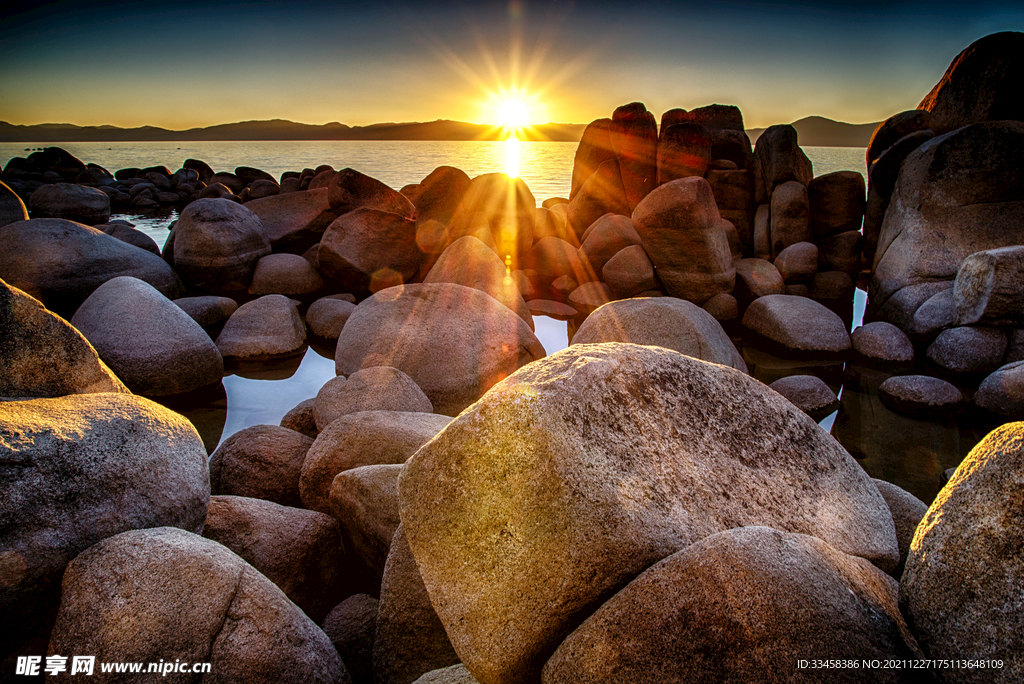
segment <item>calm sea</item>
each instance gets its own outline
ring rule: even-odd
[[[258,167],[278,178],[283,172],[329,164],[337,169],[352,167],[396,189],[418,182],[441,164],[462,168],[470,177],[494,171],[522,177],[539,201],[554,196],[568,197],[576,143],[539,142],[323,141],[292,142],[102,143],[66,143],[59,145],[85,162],[98,164],[112,171],[122,168],[163,165],[174,171],[188,158],[202,159],[217,171],[231,171],[238,166]],[[811,373],[823,378],[840,395],[844,409],[821,422],[855,456],[872,476],[896,483],[929,503],[941,486],[943,469],[956,466],[971,447],[992,428],[970,416],[942,421],[918,421],[889,412],[877,399],[877,387],[883,378],[847,367],[799,367],[748,349],[744,351],[755,377],[766,382],[794,373]],[[223,393],[198,405],[173,406],[195,423],[210,449],[236,431],[255,424],[277,424],[285,413],[302,400],[314,397],[321,386],[335,374],[331,350],[310,348],[303,357],[260,372],[237,372],[224,378]],[[805,147],[816,176],[840,170],[864,171],[865,148]],[[162,245],[177,212],[165,210],[156,213],[116,215],[131,221]],[[566,323],[535,316],[538,337],[549,354],[567,346]],[[13,156],[23,156],[44,144],[0,143],[0,159],[4,164]],[[861,324],[866,295],[856,290],[852,328]]]

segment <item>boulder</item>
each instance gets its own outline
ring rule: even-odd
[[[861,269],[864,240],[862,233],[858,231],[848,231],[835,234],[818,242],[819,252],[819,271],[842,271],[856,276]]]
[[[758,204],[766,203],[772,195],[776,186],[789,181],[795,181],[805,186],[811,182],[813,176],[811,163],[799,145],[796,129],[789,124],[769,126],[758,138],[754,148],[752,165],[754,174],[754,201]]]
[[[278,253],[265,256],[257,261],[251,284],[248,293],[256,297],[271,294],[280,294],[295,297],[307,296],[324,288],[324,282],[320,275],[308,261],[299,255]]]
[[[340,216],[326,229],[317,252],[318,267],[324,274],[337,280],[343,288],[353,291],[375,291],[406,282],[416,274],[423,255],[416,243],[416,222],[402,215],[368,207],[361,207]]]
[[[878,479],[874,479],[874,483],[885,500],[893,516],[900,553],[900,562],[891,574],[897,580],[902,576],[912,540],[918,526],[928,510],[928,505],[909,492],[894,484]]]
[[[606,118],[593,121],[586,126],[574,156],[569,202],[575,197],[589,178],[595,173],[601,164],[609,160],[614,160],[615,155],[612,149],[610,134],[613,120]],[[629,214],[628,209],[624,213]]]
[[[252,200],[244,205],[256,215],[264,227],[272,249],[276,252],[300,253],[317,242],[327,228],[337,217],[328,202],[328,191],[326,188],[292,192]]]
[[[338,652],[352,679],[352,684],[373,684],[372,659],[372,652],[376,629],[379,600],[367,594],[354,594],[335,606],[323,621],[322,628]]]
[[[633,224],[668,294],[700,304],[720,292],[731,292],[735,283],[735,271],[724,221],[720,217],[710,186],[703,178],[687,178],[666,183],[650,193],[635,209],[632,216]]]
[[[947,286],[928,298],[917,307],[909,324],[908,336],[916,340],[931,340],[944,329],[955,326],[957,322],[957,316],[953,301],[954,289]]]
[[[173,251],[174,267],[188,283],[211,294],[226,292],[244,292],[250,284],[256,263],[271,252],[270,241],[261,221],[250,209],[226,199],[207,198],[193,201],[182,211],[176,224]]]
[[[158,255],[160,254],[160,250],[153,238],[126,222],[118,221],[108,223],[95,226],[99,230],[120,240],[127,243],[146,250]]]
[[[281,419],[280,426],[293,430],[313,439],[318,436],[318,432],[313,414],[313,406],[315,402],[315,398],[311,398],[301,402],[286,413]]]
[[[869,263],[873,263],[878,243],[879,234],[884,217],[903,162],[909,154],[934,137],[934,133],[930,129],[909,134],[899,139],[869,166],[869,188],[862,231],[864,236],[865,256]]]
[[[622,183],[629,209],[633,210],[657,185],[658,159],[658,135],[657,124],[653,116],[642,103],[635,102],[616,108],[613,114],[609,135],[612,150],[618,163],[621,174]]]
[[[1020,609],[1020,579],[1024,573],[1024,557],[1021,553],[1024,509],[1019,502],[1024,488],[1024,423],[1003,424],[983,439],[960,464],[950,482],[942,489],[915,532],[900,585],[900,605],[924,652],[931,658],[1002,660],[1002,668],[957,670],[957,682],[1012,682],[1024,679],[1024,665],[1018,655],[1024,650],[1024,613]]]
[[[345,574],[345,552],[340,525],[331,516],[255,498],[217,495],[211,497],[203,533],[204,537],[224,545],[256,569],[279,588],[313,621],[320,622],[343,597]]]
[[[758,258],[772,259],[771,247],[770,222],[770,204],[760,204],[755,211],[752,241],[753,239],[753,255]]]
[[[769,387],[785,397],[799,409],[816,421],[820,421],[840,408],[841,404],[838,397],[825,382],[816,376],[806,375],[791,375],[779,379],[771,383]]]
[[[907,331],[914,312],[928,298],[952,281],[967,257],[977,252],[1013,245],[1020,242],[1019,227],[1024,221],[1024,122],[1001,121],[971,125],[932,140],[913,151],[904,162],[880,232],[869,291],[869,311]]]
[[[810,242],[812,237],[807,187],[797,181],[787,181],[776,186],[771,195],[770,206],[770,235],[771,253],[774,258],[787,247],[802,242]]]
[[[450,422],[450,418],[433,414],[389,411],[370,411],[341,416],[321,431],[307,453],[302,465],[298,488],[305,508],[331,514],[329,495],[333,481],[339,473],[361,466],[403,463]]]
[[[333,175],[328,186],[328,200],[332,211],[339,216],[360,208],[371,209],[386,213],[396,214],[407,219],[416,219],[416,209],[407,198],[378,180],[350,168],[346,168]]]
[[[106,194],[98,189],[85,186],[66,183],[57,183],[50,185],[44,185],[31,194],[29,205],[34,217],[65,219],[92,225],[106,223],[110,217],[110,199]]]
[[[478,176],[471,181],[449,224],[449,230],[453,239],[474,234],[476,228],[489,233],[495,245],[498,256],[513,269],[519,268],[518,264],[533,244],[533,223],[536,210],[536,200],[525,182],[519,178],[513,178],[501,173],[491,173]]]
[[[469,672],[462,663],[448,667],[430,671],[415,680],[414,684],[480,684]]]
[[[306,322],[313,335],[318,338],[330,340],[337,340],[348,319],[356,307],[354,303],[330,297],[324,297],[312,303],[306,313]]]
[[[926,350],[926,357],[944,372],[956,375],[971,374],[987,374],[996,370],[1000,365],[1007,346],[1007,338],[1003,329],[963,326],[948,329],[941,332]]]
[[[24,203],[21,199],[9,186],[0,181],[0,226],[29,219],[28,213]]]
[[[732,294],[726,293],[720,293],[705,302],[701,308],[710,313],[718,322],[733,321],[739,317],[739,311],[737,299]]]
[[[89,226],[61,219],[34,219],[12,223],[0,228],[0,278],[38,300],[50,310],[66,319],[70,319],[77,308],[95,289],[108,280],[120,276],[131,276],[147,282],[169,298],[175,298],[183,294],[182,283],[175,271],[158,256],[121,241]]]
[[[856,171],[837,171],[813,178],[807,186],[811,222],[813,235],[816,241],[843,232],[860,230],[865,210],[866,196],[864,176]]]
[[[850,335],[840,317],[821,304],[808,298],[781,294],[764,296],[753,301],[743,316],[742,325],[757,337],[776,349],[791,354],[824,358],[841,354],[851,347]]]
[[[446,224],[450,222],[458,206],[470,185],[470,179],[464,171],[450,166],[440,166],[435,169],[422,180],[413,200],[417,213],[417,222],[422,223],[428,220],[434,220]]]
[[[909,110],[894,115],[879,124],[873,133],[866,151],[866,164],[869,169],[884,153],[895,145],[897,141],[909,135],[929,129],[931,125],[929,112],[922,110]]]
[[[601,306],[615,299],[614,294],[609,286],[602,282],[589,282],[572,288],[568,296],[568,301],[571,306],[584,313],[592,312]],[[554,283],[553,288],[557,289]]]
[[[269,425],[255,425],[241,430],[228,437],[216,448],[209,461],[211,488],[213,494],[256,498],[271,501],[284,506],[300,507],[299,479],[304,459],[313,442],[312,438],[293,429]]]
[[[423,279],[424,284],[443,283],[452,283],[476,289],[489,295],[517,314],[533,329],[532,317],[518,288],[506,269],[505,265],[495,252],[474,236],[466,236],[456,240],[446,248]]]
[[[630,218],[619,214],[606,214],[595,221],[588,229],[579,251],[580,257],[589,279],[597,279],[607,261],[622,250],[628,247],[641,244],[641,238],[637,233]]]
[[[817,536],[843,552],[869,559],[889,570],[897,564],[898,552],[892,519],[871,479],[836,441],[781,396],[741,372],[664,349],[612,343],[574,346],[523,368],[492,390],[414,455],[399,479],[401,517],[413,554],[433,604],[464,665],[483,683],[535,681],[553,645],[559,643],[599,604],[654,563],[714,533],[746,525],[770,525],[781,530]]]
[[[702,360],[735,368],[747,373],[746,364],[729,337],[711,314],[690,302],[670,297],[627,299],[608,303],[593,312],[579,327],[572,339],[572,345],[584,345],[613,342],[662,347]]]
[[[451,283],[431,283],[405,286],[384,290],[363,301],[351,315],[339,338],[336,355],[337,374],[347,376],[364,367],[387,365],[396,368],[410,376],[429,398],[436,412],[454,416],[477,399],[494,384],[527,363],[544,356],[544,349],[528,325],[508,308],[479,290]]]
[[[736,271],[736,285],[733,293],[737,300],[743,302],[745,306],[758,297],[776,294],[782,294],[784,289],[784,281],[779,269],[767,260],[754,258],[737,259],[734,263]]]
[[[293,302],[283,295],[273,294],[264,296],[240,306],[228,319],[216,341],[217,346],[224,358],[255,359],[292,355],[302,351],[306,344],[305,327]]]
[[[409,684],[426,672],[459,663],[459,659],[446,632],[433,607],[405,535],[400,526],[394,536],[388,556],[382,583],[376,634],[373,650],[374,680],[377,684]]]
[[[735,225],[742,255],[753,254],[753,213],[751,203],[751,176],[748,170],[710,170],[705,177],[711,185],[721,216]]]
[[[29,155],[27,160],[30,169],[37,172],[52,171],[65,178],[75,178],[79,174],[87,170],[87,165],[76,157],[60,147],[46,147]]]
[[[813,299],[822,301],[845,302],[849,307],[853,304],[855,286],[850,274],[840,271],[826,271],[815,274],[810,286],[808,294]]]
[[[711,160],[712,141],[710,133],[705,126],[694,123],[673,124],[661,132],[657,148],[657,186],[672,180],[694,176],[704,177],[708,171],[709,164]]]
[[[914,348],[910,339],[898,327],[883,321],[874,321],[856,328],[850,336],[855,359],[859,364],[871,367],[890,368],[900,368],[912,366],[914,359]]]
[[[809,242],[798,242],[782,249],[775,257],[773,263],[786,284],[806,283],[812,280],[818,270],[819,256],[819,251],[817,246]]]
[[[949,415],[955,413],[963,408],[964,398],[960,390],[947,381],[925,375],[906,375],[891,377],[882,382],[878,389],[879,398],[886,407],[895,412],[914,417],[928,419],[938,415]]]
[[[195,429],[185,418],[147,399],[127,394],[89,394],[0,403],[0,458],[4,466],[4,496],[0,504],[0,553],[3,581],[0,585],[0,611],[5,617],[0,626],[0,650],[5,658],[22,640],[51,625],[59,598],[61,578],[69,561],[95,543],[127,530],[160,526],[175,526],[197,532],[202,529],[210,494],[206,451]]]
[[[953,292],[953,302],[959,325],[972,325],[1019,326],[1024,324],[1024,245],[1016,245],[978,252],[968,256],[962,263],[954,281]]]
[[[238,308],[238,303],[232,298],[209,295],[204,296],[186,297],[176,299],[172,302],[180,308],[205,330],[218,329],[223,325]]]
[[[318,430],[322,431],[332,422],[341,416],[366,411],[392,411],[422,413],[433,413],[432,403],[409,376],[396,368],[381,366],[362,368],[347,378],[340,376],[331,379],[320,388],[314,403],[314,415]]]
[[[334,477],[329,490],[329,506],[331,513],[340,523],[345,534],[348,546],[378,577],[382,576],[393,536],[400,522],[397,483],[403,464],[381,464],[362,466],[343,471]]]
[[[172,663],[178,660],[211,664],[211,672],[227,681],[346,684],[351,681],[341,660],[324,633],[268,579],[221,544],[180,530],[167,527],[123,533],[97,544],[78,556],[69,566],[64,578],[60,612],[49,643],[49,653],[91,653],[103,661],[122,656],[126,661]]]
[[[587,279],[583,275],[583,269],[576,249],[573,245],[558,237],[546,237],[537,241],[526,254],[520,264],[523,269],[536,271],[541,278],[552,279],[564,275],[568,275],[581,282]]]
[[[123,276],[109,280],[94,291],[77,310],[71,322],[89,341],[103,360],[133,393],[154,397],[180,394],[219,383],[224,374],[224,363],[218,348],[199,324],[180,308],[146,282],[132,277]]]
[[[574,193],[568,205],[566,218],[568,226],[581,242],[586,231],[592,224],[606,214],[612,214],[628,216],[632,213],[625,192],[618,161],[613,158],[605,161],[587,178],[578,192]]]
[[[567,321],[573,318],[579,314],[577,310],[570,306],[561,302],[551,300],[537,299],[531,299],[527,304],[532,315],[539,316],[546,316],[555,320],[563,321]]]
[[[979,407],[1013,420],[1024,418],[1024,361],[1015,361],[1002,366],[983,380],[974,397],[975,404]]]
[[[1024,120],[1024,103],[1020,97],[1019,84],[1024,77],[1024,33],[1007,31],[988,35],[972,43],[955,58],[941,79],[918,105],[918,109],[928,111],[930,126],[939,135],[977,122],[1013,119],[1019,121]]]
[[[602,279],[608,286],[615,298],[628,298],[658,287],[653,266],[642,246],[634,245],[622,250],[607,261],[602,271]]]
[[[898,583],[861,558],[849,556],[813,536],[786,533],[767,527],[741,527],[710,536],[652,566],[599,608],[561,644],[543,668],[543,684],[583,684],[612,681],[637,683],[733,681],[769,683],[826,677],[801,673],[798,658],[822,653],[839,662],[888,661],[914,657],[913,640],[898,609]],[[828,670],[828,682],[904,682],[901,671],[842,667]]]
[[[0,348],[0,366],[5,370],[0,376],[0,397],[53,397],[100,392],[131,393],[99,357],[95,349],[79,331],[62,318],[49,311],[37,300],[0,280],[0,338],[4,341]]]

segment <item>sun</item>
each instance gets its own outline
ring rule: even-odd
[[[515,97],[501,99],[498,103],[497,108],[497,123],[506,129],[515,130],[522,129],[530,124],[530,108],[528,104],[525,100]]]

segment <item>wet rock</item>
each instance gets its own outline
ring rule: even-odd
[[[270,254],[261,258],[257,263],[249,289],[250,295],[259,296],[270,294],[279,294],[297,297],[314,293],[324,288],[324,281],[310,263],[301,256],[293,254]]]
[[[729,366],[745,372],[747,367],[729,337],[711,314],[687,301],[669,297],[627,299],[606,304],[587,317],[573,337],[573,345],[593,344],[607,342],[616,342],[658,346],[709,362]]]
[[[819,251],[817,246],[809,242],[799,242],[782,249],[775,258],[773,263],[786,284],[805,283],[811,281],[818,270]]]
[[[106,194],[96,188],[66,183],[58,183],[50,185],[45,185],[33,192],[28,205],[34,216],[41,218],[56,218],[82,222],[90,225],[106,223],[110,217],[110,199]]]
[[[892,571],[891,575],[898,580],[902,575],[907,557],[915,531],[928,510],[928,506],[914,495],[891,483],[877,479],[873,479],[880,493],[885,500],[893,516],[900,553],[900,561],[897,567]]]
[[[322,339],[337,340],[348,319],[356,307],[353,303],[329,297],[324,297],[314,302],[307,311],[306,321],[313,335]]]
[[[352,684],[373,684],[372,659],[372,651],[376,629],[379,600],[367,594],[356,594],[347,598],[336,606],[327,616],[322,625],[323,630],[337,650],[352,678]]]
[[[826,652],[840,660],[913,658],[912,641],[897,605],[898,584],[865,560],[844,554],[813,536],[786,533],[766,527],[741,527],[710,536],[652,566],[609,600],[561,644],[543,669],[543,684],[625,681],[638,683],[723,681],[774,682],[800,678],[794,654]],[[902,673],[850,669],[830,671],[829,682],[902,682]]]
[[[725,227],[726,222],[721,219],[710,186],[703,178],[687,178],[666,183],[649,194],[636,208],[632,216],[634,227],[642,239],[642,243],[669,295],[700,304],[716,294],[731,291],[735,283],[735,270],[732,265],[732,255]]]
[[[182,661],[211,663],[211,671],[229,681],[347,683],[351,681],[336,651],[322,631],[268,579],[225,547],[213,541],[171,527],[122,533],[92,547],[72,561],[65,576],[58,619],[50,640],[49,653],[85,652],[101,654],[116,653],[128,660],[140,662]],[[123,624],[131,624],[133,629],[125,631]]]
[[[870,479],[845,451],[815,423],[769,388],[737,371],[661,348],[611,344],[577,345],[522,369],[464,412],[408,462],[399,481],[402,520],[415,559],[434,606],[462,660],[481,682],[534,682],[552,647],[566,637],[593,608],[653,563],[716,532],[747,525],[771,525],[783,530],[816,535],[845,552],[867,558],[890,570],[897,563],[898,551],[890,514]]]
[[[332,211],[339,216],[357,209],[364,208],[397,215],[407,219],[416,219],[416,210],[412,203],[404,196],[376,179],[350,168],[346,168],[333,175],[328,186],[328,200]]]
[[[380,292],[361,303],[352,314],[339,337],[336,364],[338,374],[347,376],[364,367],[385,365],[397,368],[411,377],[427,396],[438,413],[455,416],[494,384],[527,363],[544,356],[543,348],[527,324],[506,307],[479,290],[451,283],[435,283],[405,286]]]
[[[282,505],[261,499],[238,496],[212,496],[202,536],[226,546],[276,585],[311,619],[319,623],[340,600],[344,589],[345,561],[341,529],[337,521],[325,514]]]
[[[1024,418],[1024,361],[1017,361],[1002,366],[986,378],[979,387],[974,397],[975,404],[979,407],[1014,420]]]
[[[927,419],[939,415],[950,415],[962,409],[964,402],[963,394],[955,386],[941,379],[922,375],[905,375],[888,378],[879,387],[879,397],[884,405],[895,412],[910,416]]]
[[[147,282],[170,299],[182,295],[182,284],[176,273],[160,257],[123,242],[85,225],[61,219],[32,219],[0,227],[0,278],[38,300],[50,310],[69,320],[80,304],[102,283],[119,276],[132,276]]]
[[[898,327],[883,321],[876,321],[857,327],[851,335],[853,351],[858,363],[871,367],[898,368],[912,366],[914,358],[914,350],[912,342]]]
[[[77,310],[71,322],[89,341],[103,360],[132,392],[148,396],[166,396],[184,393],[221,382],[224,372],[224,364],[217,347],[200,325],[181,309],[150,285],[136,278],[118,277],[108,281],[95,290]]]
[[[573,196],[567,208],[567,224],[582,243],[586,231],[593,223],[608,213],[627,216],[632,212],[624,189],[618,160],[609,159],[600,165]]]
[[[37,300],[0,280],[0,337],[4,342],[0,347],[0,366],[5,370],[0,377],[0,397],[53,397],[100,392],[131,393],[99,357],[96,351],[80,332],[63,319],[49,311]]]
[[[938,335],[926,351],[927,358],[944,371],[955,374],[964,374],[991,373],[999,367],[1007,346],[1006,333],[1002,329],[963,326],[945,330]]]
[[[319,434],[304,459],[299,482],[300,493],[304,507],[330,514],[329,491],[336,475],[350,469],[366,465],[402,464],[425,443],[431,439],[450,422],[450,418],[433,414],[389,411],[369,411],[345,415],[333,421]]]
[[[89,394],[0,403],[0,456],[5,464],[5,494],[0,507],[0,554],[4,579],[0,593],[0,609],[6,617],[0,627],[0,651],[5,657],[23,639],[52,624],[66,565],[78,554],[103,539],[131,529],[168,525],[198,532],[202,527],[209,499],[209,483],[205,449],[199,436],[187,419],[144,398],[126,394]]]
[[[812,238],[807,188],[796,181],[787,181],[777,186],[771,195],[770,214],[770,230],[771,252],[774,257],[787,247],[802,242],[809,242]]]
[[[399,411],[419,413],[433,413],[432,403],[411,378],[398,369],[384,366],[362,368],[347,378],[341,376],[331,379],[321,387],[314,403],[314,415],[318,430],[322,431],[332,422],[341,416],[366,411]]]
[[[318,267],[326,275],[336,279],[342,287],[354,291],[375,291],[406,282],[417,273],[422,256],[416,242],[416,221],[401,215],[367,207],[362,207],[341,215],[328,227],[321,240],[318,252]]]
[[[1001,326],[1018,326],[1024,324],[1024,288],[1021,284],[1024,279],[1024,246],[1017,245],[970,254],[964,261],[957,274],[953,289],[953,302],[959,325],[983,324]]]
[[[260,220],[264,227],[272,249],[276,252],[300,253],[318,241],[326,229],[337,217],[328,202],[328,192],[326,188],[293,192],[252,200],[244,206],[254,213]]]
[[[518,315],[533,329],[532,316],[518,288],[506,269],[505,265],[495,252],[474,236],[467,236],[458,239],[446,248],[422,281],[426,284],[441,283],[452,283],[476,289],[484,292],[503,304]]]
[[[932,140],[911,153],[905,160],[881,229],[869,291],[869,313],[873,312],[906,330],[916,308],[928,297],[896,299],[903,291],[938,286],[934,283],[952,281],[966,257],[977,252],[1020,243],[1019,228],[1024,218],[1024,122],[1000,121],[972,125]]]
[[[626,199],[631,211],[657,186],[657,160],[658,138],[657,124],[653,116],[642,103],[636,102],[617,107],[613,114],[609,135],[612,149],[618,162]]]
[[[224,199],[200,199],[189,204],[181,213],[176,225],[173,251],[175,268],[188,283],[211,294],[245,291],[250,284],[257,261],[271,252],[269,239],[259,217],[246,207]]]
[[[1024,488],[1024,453],[1021,449],[1023,424],[1013,422],[996,429],[972,450],[933,503],[915,533],[900,586],[900,605],[924,652],[931,658],[956,658],[969,653],[971,658],[1003,660],[1004,668],[989,670],[964,670],[957,673],[959,682],[1014,682],[1024,677],[1024,665],[1017,656],[1024,648],[1024,614],[1016,608],[1020,600],[1020,580],[1024,555],[1020,554],[1022,528],[1020,496]]]
[[[382,577],[393,535],[400,523],[397,481],[402,468],[402,464],[381,464],[362,466],[343,471],[333,478],[329,492],[329,506],[331,513],[341,524],[352,552],[360,557],[364,562],[378,577]]]
[[[807,187],[812,179],[812,164],[799,146],[797,131],[789,124],[769,126],[758,138],[753,152],[754,190],[754,202],[760,205],[768,201],[777,186],[788,181],[795,181]]]
[[[657,288],[658,284],[655,275],[653,266],[648,256],[641,246],[633,245],[622,250],[606,262],[602,272],[602,278],[616,298],[626,298],[638,295],[645,291]]]
[[[376,636],[373,649],[374,677],[377,684],[408,684],[427,672],[458,663],[459,659],[445,630],[434,609],[405,535],[400,527],[394,537],[388,557],[382,584]]]
[[[306,346],[305,327],[293,302],[283,295],[274,294],[264,296],[242,305],[229,318],[216,341],[218,349],[225,358],[253,359],[292,355],[300,351]]]
[[[851,348],[850,337],[845,325],[837,315],[822,305],[810,299],[779,294],[762,297],[754,301],[747,309],[742,321],[744,327],[775,347],[790,353],[822,357],[840,354]]]
[[[256,498],[274,502],[284,506],[300,507],[299,478],[304,459],[313,442],[311,437],[286,427],[267,425],[257,425],[242,429],[226,438],[210,457],[210,472],[211,490],[213,494]]]
[[[794,375],[781,378],[771,383],[769,387],[783,396],[815,421],[820,421],[840,408],[840,402],[837,396],[824,381],[817,377],[809,375]]]

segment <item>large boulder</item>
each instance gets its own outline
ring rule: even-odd
[[[502,261],[495,252],[474,236],[465,236],[456,240],[444,250],[424,278],[423,283],[453,283],[474,288],[486,293],[509,308],[522,318],[533,330],[533,320],[525,301]]]
[[[183,417],[144,398],[126,394],[87,394],[0,403],[0,461],[3,465],[4,495],[0,501],[0,611],[5,617],[0,626],[0,651],[5,657],[22,639],[51,622],[59,599],[61,577],[68,562],[85,549],[106,538],[131,529],[173,525],[196,533],[202,529],[210,494],[206,450],[194,427]]]
[[[771,253],[774,258],[785,249],[793,245],[811,241],[812,235],[809,199],[806,186],[796,181],[786,181],[775,187],[770,198],[770,239]]]
[[[955,682],[1012,682],[1024,679],[1024,663],[1018,655],[1024,651],[1024,613],[1021,609],[1021,578],[1024,574],[1024,507],[1021,500],[1024,484],[1024,423],[1016,422],[1002,425],[984,438],[962,462],[948,484],[941,490],[915,532],[900,585],[900,602],[908,623],[928,657],[942,659],[1002,660],[1000,668],[957,669]]]
[[[379,600],[367,594],[354,594],[335,606],[322,623],[322,629],[336,648],[351,676],[353,684],[373,684],[372,659],[372,651],[376,629]]]
[[[221,382],[224,372],[224,363],[218,348],[199,324],[184,311],[150,285],[136,278],[123,276],[108,281],[95,290],[76,312],[70,321],[90,342],[103,360],[133,392],[147,396],[166,396],[184,393]]]
[[[400,523],[397,481],[403,464],[377,464],[348,469],[335,476],[331,484],[329,494],[329,506],[332,514],[341,524],[351,551],[362,559],[366,566],[378,576],[382,576],[393,537]]]
[[[244,359],[259,359],[296,354],[304,349],[306,344],[306,330],[294,303],[283,295],[274,294],[264,296],[242,305],[229,318],[216,341],[217,346],[224,358],[233,357]]]
[[[42,302],[45,307],[69,320],[77,308],[95,289],[108,280],[120,276],[133,276],[150,284],[166,296],[173,299],[183,294],[182,283],[175,271],[158,256],[117,239],[89,226],[61,219],[34,219],[12,223],[0,228],[0,278]]]
[[[974,397],[975,404],[979,407],[1014,420],[1024,419],[1024,361],[1015,361],[1002,366],[984,379]]]
[[[328,200],[332,211],[339,216],[357,209],[364,208],[378,210],[383,212],[396,214],[409,219],[416,219],[416,210],[408,198],[380,181],[351,168],[345,168],[332,176],[328,186]]]
[[[719,322],[708,312],[688,301],[669,297],[627,299],[607,303],[596,310],[580,325],[572,339],[572,345],[615,342],[664,347],[701,360],[729,366],[747,373],[746,364]]]
[[[704,125],[693,123],[682,123],[672,125],[661,131],[657,148],[657,186],[672,180],[694,176],[705,177],[711,159],[712,139],[709,131]]]
[[[402,524],[433,604],[462,661],[483,684],[535,681],[547,656],[596,606],[652,564],[714,533],[757,524],[818,537],[845,553],[861,556],[888,570],[897,564],[898,551],[892,518],[874,484],[847,452],[813,421],[768,387],[740,372],[660,348],[610,343],[574,346],[520,370],[464,412],[408,462],[399,481]]]
[[[596,221],[608,213],[626,216],[631,215],[631,208],[626,197],[618,161],[612,158],[600,164],[594,172],[586,180],[577,193],[574,194],[567,207],[566,221],[570,229],[581,242],[588,228]]]
[[[28,205],[34,216],[41,218],[56,218],[82,222],[91,225],[106,223],[110,217],[110,199],[107,194],[95,188],[67,183],[58,183],[50,185],[44,185],[31,194]]]
[[[435,169],[421,181],[412,200],[417,212],[417,222],[421,224],[430,219],[445,224],[449,223],[470,184],[470,179],[466,173],[460,169],[449,166],[440,166]]]
[[[918,105],[918,109],[928,111],[931,126],[938,135],[977,122],[1012,119],[1024,121],[1024,100],[1021,96],[1019,85],[1024,79],[1024,32],[1001,32],[989,35],[974,42],[955,58],[941,79]]]
[[[849,556],[813,536],[787,533],[766,527],[742,527],[712,535],[654,565],[609,600],[561,644],[544,667],[542,684],[594,684],[612,681],[640,684],[723,682],[813,681],[823,674],[801,672],[800,660],[822,654],[838,662],[858,664],[828,671],[827,682],[903,682],[905,676],[897,669],[860,669],[865,660],[891,661],[914,657],[913,641],[899,612],[897,582],[861,558]]]
[[[248,208],[227,199],[205,198],[190,203],[181,213],[174,229],[173,262],[175,268],[190,285],[212,294],[245,292],[251,282],[257,261],[271,252],[270,240],[260,218]]]
[[[362,368],[372,366],[392,366],[409,375],[429,398],[436,412],[454,416],[477,399],[494,384],[524,365],[545,355],[544,348],[524,320],[493,298],[477,289],[449,283],[435,283],[402,286],[381,291],[361,303],[349,318],[338,340],[336,359],[337,374],[348,376]]]
[[[336,279],[346,289],[354,291],[375,291],[406,282],[416,274],[423,255],[416,242],[416,222],[406,216],[369,207],[361,207],[338,217],[326,230],[319,244],[317,259],[320,270],[326,275]]]
[[[787,124],[769,126],[757,139],[753,154],[754,188],[754,200],[756,204],[762,204],[768,201],[777,186],[788,181],[795,181],[805,186],[809,184],[813,177],[812,166],[810,161],[799,145],[796,129]]]
[[[610,131],[612,124],[611,119],[605,118],[593,121],[586,126],[574,156],[570,193],[569,200],[573,199],[585,183],[601,164],[615,157],[611,144]]]
[[[340,525],[332,517],[322,513],[286,506],[260,499],[237,496],[216,496],[212,496],[202,534],[232,550],[276,585],[315,622],[320,622],[344,595],[345,565],[345,551]]]
[[[326,635],[265,576],[221,544],[180,530],[167,527],[123,533],[99,543],[75,558],[64,577],[60,611],[49,643],[49,653],[90,653],[103,662],[122,658],[127,661],[210,663],[210,672],[227,682],[349,684],[352,680]]]
[[[610,143],[620,169],[623,187],[629,208],[633,210],[657,185],[658,167],[658,132],[655,118],[642,103],[635,102],[616,108],[613,114],[610,132]]]
[[[328,190],[324,188],[279,194],[249,201],[244,205],[259,218],[264,227],[272,249],[278,252],[301,253],[317,242],[327,227],[337,216],[331,209],[328,200]]]
[[[865,210],[866,196],[864,175],[853,171],[839,171],[816,177],[807,186],[811,222],[815,241],[838,233],[860,230]]]
[[[953,280],[965,260],[976,252],[1014,245],[1020,243],[1020,226],[1024,221],[1024,122],[999,121],[970,125],[934,139],[912,152],[904,162],[880,232],[869,291],[869,310],[909,332],[908,322],[921,304]]]
[[[37,300],[0,280],[0,338],[4,341],[0,348],[0,366],[5,370],[0,376],[0,397],[52,397],[99,392],[130,392],[99,357],[95,349],[81,333],[62,318],[49,311]]]
[[[652,191],[633,211],[632,221],[645,249],[669,295],[699,304],[722,292],[731,292],[735,283],[735,271],[726,228],[727,222],[720,217],[710,185],[702,178],[692,177],[669,182]]]
[[[977,252],[967,257],[961,265],[955,279],[953,290],[953,302],[959,325],[987,325],[1020,326],[1024,324],[1024,246],[1014,245],[1001,248]]]
[[[295,430],[281,426],[265,425],[255,425],[236,432],[225,439],[211,455],[209,465],[212,494],[231,495],[263,499],[287,506],[300,507],[299,478],[305,457],[314,439]]]

